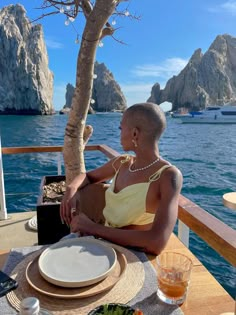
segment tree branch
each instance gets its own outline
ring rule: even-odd
[[[127,45],[127,43],[126,43],[121,40],[119,40],[113,36],[112,37],[113,39],[119,43],[125,45]]]
[[[101,35],[99,39],[100,40],[106,36],[112,36],[115,30],[115,29],[110,26],[109,27],[105,27],[102,31]]]
[[[93,7],[90,1],[88,0],[83,0],[79,1],[82,3],[80,5],[82,9],[86,18],[89,16],[93,9]]]
[[[86,125],[84,129],[83,137],[83,141],[84,145],[85,146],[91,137],[93,133],[93,127],[90,125]]]
[[[76,1],[67,2],[61,1],[49,0],[44,1],[47,2],[48,2],[52,4],[53,5],[62,5],[69,6],[76,5],[76,2],[78,2],[78,0]],[[81,0],[79,1],[80,3],[81,1]]]
[[[74,6],[73,9],[69,10],[65,10],[64,14],[68,17],[70,18],[71,17],[76,18],[79,12],[80,12],[79,8],[81,8],[82,12],[83,12],[86,19],[88,18],[93,10],[93,5],[91,1],[92,0],[73,0],[69,2],[68,1],[52,0],[44,0],[42,9],[43,8],[50,8],[52,7],[59,11],[57,11],[44,14],[35,20],[33,21],[36,21],[45,17],[51,15],[59,13],[60,7],[58,6]],[[107,21],[101,33],[99,40],[101,40],[106,36],[110,36],[118,42],[127,45],[123,41],[116,39],[113,35],[116,29],[114,29],[108,21]],[[120,11],[116,10],[114,14],[123,17],[129,17],[129,18],[138,20],[141,18],[138,16],[132,15],[130,14],[127,16],[126,11],[128,10],[122,11]],[[130,1],[128,0],[117,0],[117,4],[116,7],[118,6],[120,2],[125,1]]]
[[[31,23],[35,22],[47,16],[56,14],[60,13],[57,11],[53,11],[55,12],[51,12],[44,14],[43,14],[39,17],[31,21]]]

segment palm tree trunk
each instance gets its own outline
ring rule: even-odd
[[[63,150],[66,173],[66,181],[68,185],[74,177],[82,172],[85,172],[83,135],[92,92],[93,79],[95,58],[96,58],[96,51],[104,26],[114,11],[117,4],[117,0],[97,0],[90,14],[87,15],[87,19],[83,35],[77,62],[76,83],[71,109],[67,125],[65,130],[64,145],[64,150]]]

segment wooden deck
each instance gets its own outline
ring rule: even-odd
[[[33,212],[26,212],[9,214],[9,219],[0,221],[0,269],[2,269],[6,258],[10,249],[12,248],[25,247],[37,245],[37,231],[31,230],[28,227],[28,221],[37,213]]]
[[[177,252],[184,254],[191,258],[193,262],[193,267],[191,275],[190,285],[187,299],[181,307],[182,310],[185,315],[222,315],[224,314],[231,315],[235,314],[235,302],[224,289],[209,272],[196,257],[192,254],[188,248],[187,249],[173,233],[165,249],[167,251],[171,250]],[[154,267],[156,266],[155,257],[149,257]]]
[[[9,214],[9,219],[0,221],[0,249],[2,250],[17,247],[32,246],[37,244],[38,240],[37,231],[31,230],[28,226],[28,221],[36,214],[35,210],[30,212],[25,212]]]

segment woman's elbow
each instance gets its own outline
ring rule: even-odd
[[[166,243],[165,245],[163,242],[157,240],[153,240],[149,242],[146,247],[146,252],[157,256],[158,255],[160,254],[165,247]]]
[[[148,238],[147,240],[146,251],[151,254],[158,255],[163,251],[166,246],[169,239],[170,235],[168,236],[160,237],[160,235],[153,235],[153,233],[151,233]]]

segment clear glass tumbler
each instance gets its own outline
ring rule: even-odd
[[[179,253],[173,252],[164,252],[156,257],[157,267],[157,296],[164,302],[168,304],[174,304],[179,305],[183,303],[186,299],[192,266],[193,265],[191,259],[184,255]]]

